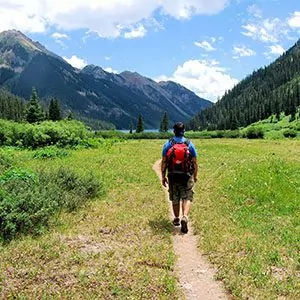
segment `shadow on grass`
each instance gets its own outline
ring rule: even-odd
[[[173,233],[174,229],[174,228],[169,219],[165,218],[158,218],[154,220],[149,220],[149,224],[154,234],[158,235],[171,234]]]

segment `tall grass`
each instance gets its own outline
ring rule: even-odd
[[[209,255],[211,259],[219,268],[219,278],[223,280],[228,288],[237,299],[277,299],[281,297],[289,299],[298,299],[300,294],[299,278],[300,212],[299,208],[300,182],[300,163],[299,159],[300,147],[300,142],[265,142],[250,141],[242,144],[238,142],[229,141],[223,142],[197,143],[200,153],[200,170],[201,178],[197,187],[198,199],[195,203],[192,213],[197,233],[201,235],[200,247]]]

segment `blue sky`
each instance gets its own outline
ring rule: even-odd
[[[0,0],[0,31],[11,29],[18,29],[34,40],[38,41],[76,67],[81,68],[88,64],[98,65],[110,72],[135,71],[154,80],[173,80],[192,90],[201,97],[215,101],[228,89],[253,71],[272,62],[300,38],[300,0],[160,0],[35,0],[28,1],[20,0]]]

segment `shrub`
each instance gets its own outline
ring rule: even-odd
[[[241,137],[240,131],[238,130],[229,130],[231,131],[227,131],[225,134],[225,137],[228,138],[237,138]]]
[[[264,138],[264,133],[262,128],[260,127],[256,127],[252,126],[248,128],[245,133],[245,137],[249,139],[255,139]]]
[[[4,170],[9,168],[10,166],[11,168],[12,162],[11,158],[7,155],[1,152],[0,153],[0,174],[3,173]]]
[[[49,121],[45,121],[39,124],[19,123],[4,120],[0,120],[0,144],[2,145],[37,148],[51,145],[64,146],[76,146],[83,140],[89,137],[91,134],[83,123],[74,120],[69,122],[65,120],[57,122]]]
[[[284,137],[289,138],[293,138],[297,137],[297,131],[296,131],[292,129],[287,129],[289,130],[285,130],[283,133]]]
[[[295,120],[297,121],[294,121],[292,126],[289,128],[297,131],[300,131],[300,120]]]
[[[60,158],[65,157],[69,155],[69,152],[63,149],[59,148],[58,148],[55,146],[51,146],[35,151],[33,155],[33,158],[40,159],[38,158],[44,159],[51,158],[55,158],[59,157]]]
[[[55,171],[49,172],[40,172],[36,174],[27,170],[12,168],[0,176],[0,239],[8,241],[21,234],[39,234],[48,224],[50,219],[54,213],[64,210],[71,211],[76,209],[84,204],[89,199],[95,197],[101,188],[100,184],[94,175],[84,176],[79,176],[72,171],[65,168],[61,168]]]

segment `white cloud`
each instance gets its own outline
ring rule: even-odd
[[[292,16],[288,19],[288,23],[290,27],[295,28],[300,28],[300,11],[295,11]]]
[[[278,42],[280,37],[281,38],[287,35],[286,24],[279,19],[277,18],[273,18],[275,19],[267,19],[260,21],[256,24],[253,23],[241,26],[247,31],[243,31],[242,34],[246,36],[250,37],[255,40],[259,40],[260,41],[269,43],[270,42],[274,43]]]
[[[285,51],[285,49],[280,45],[273,45],[269,47],[271,51],[270,50],[271,54],[280,55],[284,53]]]
[[[119,72],[118,71],[111,68],[112,67],[106,67],[108,68],[104,68],[104,71],[111,73],[118,74]]]
[[[73,56],[70,58],[64,57],[62,58],[74,67],[80,69],[81,69],[87,65],[87,62],[83,59],[80,58],[75,55],[71,55]]]
[[[131,28],[131,31],[129,32],[125,32],[124,35],[125,38],[128,39],[140,38],[145,36],[147,31],[144,26],[140,24],[137,28]]]
[[[99,36],[104,37],[115,38],[124,35],[132,25],[135,29],[130,36],[140,37],[143,31],[138,31],[136,27],[139,23],[146,27],[157,27],[157,23],[153,16],[157,11],[177,19],[185,18],[189,18],[194,15],[205,14],[215,14],[223,10],[230,0],[162,0],[97,0],[32,0],[28,1],[20,0],[0,0],[0,31],[10,29],[18,29],[24,32],[45,32],[48,28],[53,27],[66,31],[80,29],[87,29],[88,32],[96,32]]]
[[[251,15],[252,15],[257,18],[262,18],[262,12],[257,5],[254,4],[254,5],[249,6],[247,9],[248,13]]]
[[[213,51],[217,49],[215,48],[207,41],[204,41],[200,42],[195,42],[194,45],[203,49],[209,52],[212,51]]]
[[[267,47],[268,49],[268,51],[264,52],[264,54],[268,59],[272,59],[275,57],[273,56],[278,56],[282,55],[285,51],[285,50],[281,45],[277,44],[276,45],[272,45]]]
[[[234,85],[238,83],[237,79],[231,77],[227,72],[227,70],[219,66],[219,62],[215,60],[189,60],[182,65],[178,66],[176,70],[173,75],[169,78],[163,75],[154,80],[171,80],[180,84],[181,84],[194,92],[199,96],[212,101],[215,101],[225,93],[225,91],[231,89]]]
[[[21,3],[21,0],[19,1],[0,0],[0,31],[8,30],[11,29],[15,29],[20,30],[24,32],[31,32],[38,33],[46,31],[47,24],[47,20],[44,19],[42,15],[38,15],[29,9],[35,1],[30,2],[30,5],[26,5]]]
[[[106,56],[103,58],[107,61],[110,61],[111,59],[111,57],[110,56]]]
[[[67,34],[64,34],[56,32],[51,35],[54,39],[68,39],[69,38]]]
[[[165,0],[161,1],[164,13],[172,16],[177,19],[188,19],[193,15],[206,14],[210,15],[215,14],[223,10],[229,2],[228,0],[209,0],[211,1],[203,0]]]
[[[233,48],[234,58],[250,56],[255,56],[256,54],[256,52],[255,51],[251,49],[246,47],[247,46],[234,46]]]

